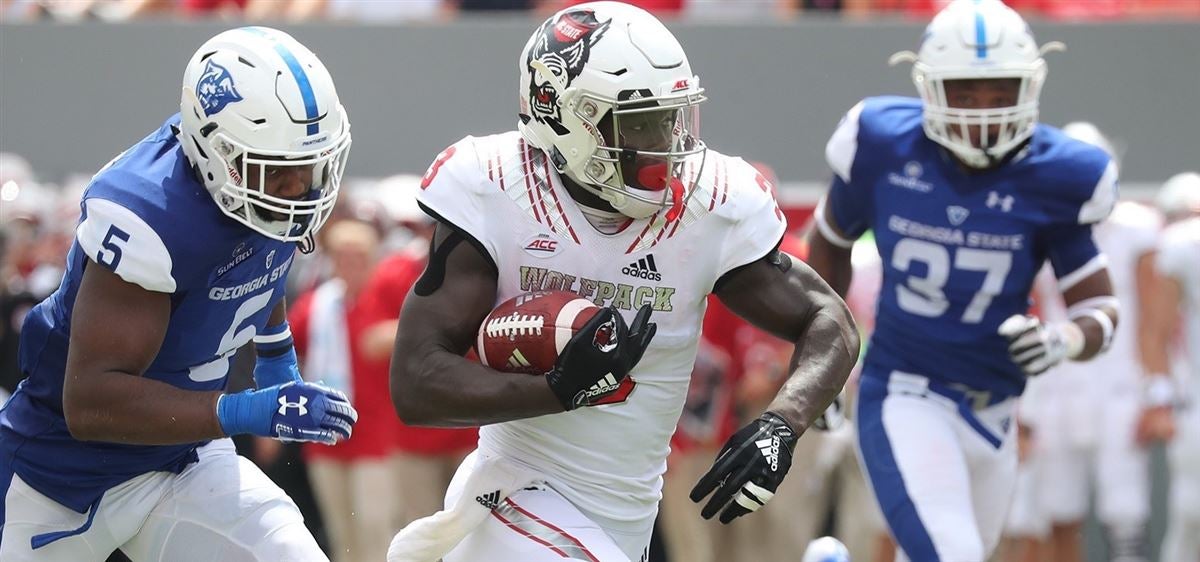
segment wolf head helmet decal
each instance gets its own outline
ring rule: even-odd
[[[591,8],[563,12],[558,18],[547,20],[542,27],[533,49],[529,51],[525,64],[529,65],[533,60],[539,60],[565,84],[569,85],[581,72],[590,55],[591,47],[600,40],[611,23],[611,19],[600,22]],[[556,129],[561,129],[558,98],[558,90],[536,72],[531,72],[528,87],[528,98],[531,117]],[[558,133],[566,134],[564,130]]]

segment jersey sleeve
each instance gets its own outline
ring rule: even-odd
[[[743,161],[735,160],[740,164],[738,173],[730,180],[738,182],[734,189],[739,191],[735,204],[721,208],[731,222],[731,228],[722,245],[720,261],[720,275],[764,257],[779,244],[786,229],[786,219],[776,203],[770,184],[752,167]]]
[[[76,231],[76,240],[83,251],[91,260],[113,271],[124,280],[155,292],[174,293],[178,285],[172,273],[173,263],[172,256],[162,238],[148,223],[128,208],[110,200],[98,198],[90,198],[84,200],[83,219]]]
[[[1057,226],[1046,236],[1049,241],[1047,248],[1048,257],[1058,280],[1059,289],[1064,292],[1089,276],[1107,267],[1107,258],[1100,250],[1094,239],[1092,224],[1071,224]]]
[[[834,174],[829,191],[819,202],[815,214],[816,223],[823,236],[832,243],[847,248],[851,247],[855,239],[869,228],[870,192],[860,177],[857,182],[853,172],[859,146],[861,115],[866,102],[860,102],[845,114],[826,146],[826,159]]]
[[[1080,207],[1077,218],[1078,224],[1092,224],[1100,222],[1110,215],[1118,199],[1118,172],[1116,164],[1110,160],[1106,165],[1103,174],[1091,190],[1090,195]]]
[[[469,235],[485,249],[494,263],[497,259],[498,250],[485,234],[488,215],[481,191],[484,183],[484,177],[480,167],[474,138],[469,136],[449,147],[438,156],[422,178],[418,201],[425,211],[438,221],[444,222]]]

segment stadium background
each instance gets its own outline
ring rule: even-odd
[[[924,23],[908,14],[885,12],[849,17],[834,13],[777,15],[759,9],[746,16],[688,17],[686,12],[668,17],[711,99],[702,108],[702,135],[713,148],[768,164],[780,177],[780,197],[798,231],[828,176],[822,146],[843,112],[865,95],[912,93],[907,66],[889,69],[885,60],[894,51],[915,47]],[[455,18],[403,23],[376,21],[264,22],[289,31],[316,52],[331,70],[353,125],[354,142],[348,175],[367,178],[422,173],[438,151],[467,134],[483,134],[515,128],[517,55],[541,14],[462,14]],[[27,158],[41,184],[55,186],[90,174],[176,110],[182,67],[197,45],[237,20],[165,18],[120,23],[33,21],[15,17],[11,3],[0,2],[5,19],[0,25],[0,150]],[[1030,14],[1038,41],[1062,40],[1069,50],[1048,56],[1049,75],[1042,99],[1042,120],[1052,124],[1088,119],[1110,134],[1122,154],[1123,195],[1147,200],[1161,181],[1200,162],[1200,111],[1195,107],[1200,81],[1200,1],[1165,2],[1166,12],[1118,17],[1105,13],[1103,21],[1058,21]],[[1151,534],[1155,552],[1163,531],[1166,474],[1160,451],[1156,451],[1155,490]],[[1089,560],[1100,560],[1103,546],[1094,523],[1087,528]],[[6,227],[17,205],[0,197],[0,226]],[[1121,4],[1107,0],[1073,0],[1086,8]]]

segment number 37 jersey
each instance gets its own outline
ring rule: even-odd
[[[70,334],[76,297],[86,267],[104,267],[146,290],[170,295],[170,318],[161,348],[143,376],[193,391],[223,390],[233,353],[253,338],[281,298],[295,244],[276,241],[257,234],[222,214],[203,185],[195,179],[171,129],[179,123],[176,115],[97,174],[83,195],[81,217],[60,288],[27,315],[21,336],[19,363],[27,377],[0,415],[0,454],[8,455],[17,474],[35,489],[66,506],[82,511],[108,488],[148,471],[178,471],[194,460],[197,443],[165,446],[140,446],[73,440],[64,421],[62,395]],[[105,319],[100,329],[119,332],[126,329],[120,317]],[[131,332],[121,337],[145,337]]]
[[[1106,266],[1092,237],[1092,224],[1107,217],[1117,198],[1117,170],[1108,155],[1096,147],[1069,138],[1053,127],[1038,125],[1030,141],[1012,159],[989,171],[968,172],[923,133],[920,100],[897,97],[866,98],[848,112],[827,145],[827,158],[835,173],[830,192],[816,213],[824,236],[840,246],[873,228],[885,271],[875,328],[866,360],[886,372],[898,370],[987,391],[1016,396],[1023,390],[1025,377],[1008,356],[1006,340],[997,334],[998,326],[1009,316],[1027,312],[1032,281],[1044,261],[1049,259],[1063,291]]]

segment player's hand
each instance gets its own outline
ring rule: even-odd
[[[767,412],[734,434],[725,444],[713,465],[702,477],[690,493],[691,500],[698,503],[711,493],[714,493],[701,512],[702,517],[710,519],[719,512],[721,523],[728,523],[738,517],[757,510],[770,500],[790,468],[794,447],[798,437],[794,430],[778,415]]]
[[[1028,376],[1036,376],[1068,358],[1077,355],[1082,349],[1084,344],[1082,331],[1072,322],[1045,324],[1035,317],[1023,315],[1012,315],[999,326],[998,333],[1009,341],[1008,351],[1011,358]]]
[[[1148,407],[1143,409],[1137,424],[1135,432],[1136,442],[1141,446],[1147,446],[1155,442],[1167,442],[1173,438],[1176,430],[1172,407],[1165,405]]]
[[[546,374],[546,380],[565,410],[592,405],[617,391],[621,383],[639,361],[656,332],[656,324],[649,322],[651,307],[645,304],[639,311],[631,324],[627,325],[617,309],[611,306],[602,308],[585,326],[574,334],[559,355],[554,368]]]
[[[218,421],[226,435],[247,434],[276,438],[282,441],[299,441],[316,442],[331,445],[342,439],[348,439],[359,415],[343,393],[320,384],[305,382],[291,382],[286,384],[220,396],[217,406]]]

